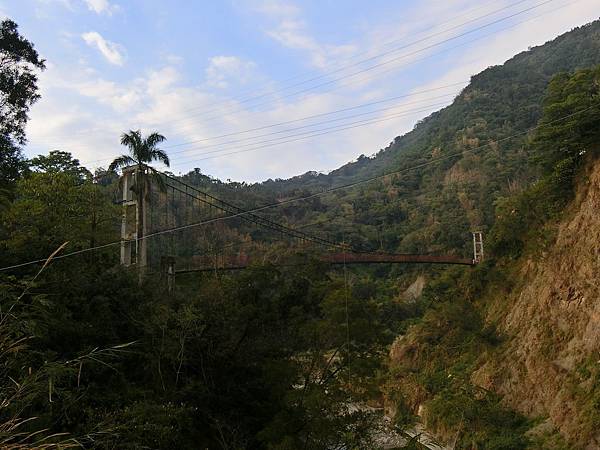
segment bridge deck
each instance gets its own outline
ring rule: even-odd
[[[355,264],[442,264],[465,265],[476,265],[473,259],[452,256],[424,255],[412,254],[387,254],[337,253],[319,257],[319,260],[332,265]],[[241,255],[230,257],[212,258],[205,257],[195,258],[196,268],[175,270],[176,273],[180,273],[201,272],[219,270],[241,270],[246,268],[251,265],[252,261],[247,255]]]
[[[319,259],[332,264],[355,264],[404,263],[454,264],[463,265],[474,265],[473,259],[450,256],[427,255],[411,254],[372,254],[350,253],[337,253],[339,254],[326,255]]]

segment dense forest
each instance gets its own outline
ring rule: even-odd
[[[481,365],[481,356],[498,353],[507,339],[488,315],[490,293],[508,293],[516,266],[552,246],[557,228],[600,150],[600,21],[586,25],[476,75],[450,106],[438,111],[373,156],[364,156],[326,175],[316,173],[250,185],[220,182],[196,169],[180,179],[236,205],[251,208],[301,196],[308,200],[261,211],[266,217],[371,251],[470,254],[470,230],[483,229],[486,237],[486,261],[474,268],[396,267],[334,269],[315,259],[302,264],[274,265],[267,260],[238,273],[211,272],[181,277],[172,291],[160,276],[147,276],[140,285],[136,271],[119,265],[118,247],[93,248],[118,240],[121,216],[118,164],[92,173],[68,152],[57,150],[27,160],[22,154],[28,110],[39,99],[37,75],[46,63],[10,19],[0,26],[0,89],[3,99],[0,123],[0,254],[4,269],[0,274],[0,442],[3,448],[100,448],[347,449],[379,448],[381,432],[409,436],[418,420],[419,405],[426,405],[428,427],[459,449],[586,448],[600,428],[600,370],[591,363],[582,369],[586,390],[572,394],[580,400],[582,422],[576,436],[553,429],[542,436],[530,434],[539,418],[527,416],[503,401],[501,394],[474,383],[473,374]],[[252,228],[225,223],[217,231],[253,250],[276,250],[292,260],[296,251]],[[423,291],[408,299],[409,284],[427,274]],[[376,180],[315,197],[313,193],[371,178]],[[141,136],[123,134],[122,143],[134,147]],[[409,437],[397,448],[423,448]],[[221,245],[208,233],[202,244]],[[383,405],[393,419],[389,423],[382,419]],[[182,222],[186,215],[186,203],[178,205]],[[156,136],[148,143],[159,148],[161,139]],[[66,251],[81,253],[62,259]]]

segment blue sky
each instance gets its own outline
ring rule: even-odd
[[[448,0],[394,1],[323,0],[319,1],[268,0],[176,1],[140,0],[0,0],[0,14],[13,18],[49,64],[40,78],[41,99],[32,109],[25,152],[30,156],[56,149],[70,151],[89,167],[107,166],[111,158],[124,151],[119,145],[119,134],[129,129],[156,130],[166,135],[165,149],[172,155],[172,172],[181,173],[198,166],[203,172],[224,179],[253,181],[297,175],[309,170],[328,171],[361,155],[372,155],[398,135],[411,129],[415,122],[449,102],[470,76],[515,54],[599,17],[600,0]]]

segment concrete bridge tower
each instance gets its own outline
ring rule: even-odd
[[[147,264],[147,240],[142,238],[147,234],[147,202],[144,195],[138,195],[132,189],[139,178],[139,169],[136,165],[123,168],[121,182],[122,190],[122,200],[123,210],[121,228],[121,264],[127,266],[136,265],[141,275]],[[141,205],[138,203],[141,197]]]

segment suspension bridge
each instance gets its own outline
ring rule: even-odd
[[[441,264],[474,265],[483,259],[482,232],[473,232],[473,256],[469,258],[451,255],[409,254],[388,253],[353,247],[346,243],[322,237],[276,221],[218,198],[171,175],[157,172],[160,176],[160,182],[151,183],[142,195],[136,194],[132,188],[141,175],[148,177],[153,169],[133,166],[123,169],[121,184],[123,212],[121,227],[121,264],[127,266],[137,266],[141,272],[147,267],[161,267],[164,272],[172,276],[183,273],[223,270],[241,270],[253,264],[268,263],[281,264],[282,255],[294,250],[332,265],[369,264]]]

